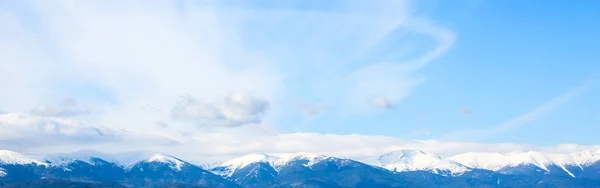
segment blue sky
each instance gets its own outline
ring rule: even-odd
[[[218,149],[223,154],[279,150],[292,147],[318,152],[330,150],[312,145],[317,140],[344,143],[357,138],[355,147],[369,148],[386,143],[389,147],[376,147],[373,152],[385,151],[393,147],[422,147],[437,151],[447,146],[439,143],[476,143],[477,147],[469,145],[465,150],[482,149],[479,144],[508,144],[506,150],[574,144],[582,147],[596,145],[595,133],[600,122],[600,60],[596,44],[600,43],[598,23],[600,2],[533,1],[375,1],[368,3],[357,1],[202,1],[133,1],[61,1],[54,3],[39,1],[0,1],[0,61],[2,68],[0,72],[0,126],[4,126],[0,146],[14,148],[17,143],[32,151],[42,151],[44,146],[32,138],[52,138],[56,143],[67,144],[63,149],[100,149],[126,141],[130,147],[160,150],[217,146],[214,142],[225,143]],[[412,144],[412,140],[433,140],[439,147]],[[235,152],[232,145],[249,144],[245,149]],[[72,144],[88,137],[90,144]],[[344,154],[365,152],[357,149]],[[272,145],[274,139],[282,145]]]
[[[589,130],[594,128],[598,121],[596,109],[600,100],[593,100],[599,91],[595,83],[600,69],[599,57],[594,53],[595,44],[600,40],[596,35],[600,28],[594,25],[598,14],[593,5],[580,5],[554,1],[486,1],[476,4],[439,2],[433,5],[428,5],[422,12],[416,11],[418,15],[426,15],[436,22],[444,24],[459,35],[451,50],[442,57],[417,73],[427,78],[425,82],[417,87],[413,95],[402,101],[395,110],[371,112],[342,120],[333,120],[329,117],[320,117],[303,126],[323,132],[382,134],[404,137],[413,137],[412,133],[417,130],[426,129],[431,130],[431,135],[420,135],[416,138],[434,138],[459,129],[486,129],[526,113],[586,82],[592,82],[589,87],[565,104],[560,105],[544,116],[523,124],[517,128],[485,140],[489,142],[514,142],[543,145],[549,145],[568,142],[587,144],[595,144],[594,132]],[[461,114],[461,108],[468,108],[472,113],[468,115]],[[401,53],[391,49],[383,48],[388,53]]]
[[[558,1],[490,1],[481,4],[463,17],[456,20],[448,20],[460,37],[448,54],[437,63],[424,70],[424,74],[431,74],[431,83],[423,85],[423,90],[430,88],[442,91],[448,96],[453,96],[435,104],[447,103],[457,105],[462,104],[473,110],[472,119],[443,120],[452,125],[463,124],[465,128],[494,125],[525,113],[566,92],[589,82],[589,86],[568,102],[557,107],[548,114],[525,124],[514,130],[489,139],[493,142],[514,142],[547,145],[568,142],[587,144],[594,144],[593,130],[598,121],[597,107],[600,100],[594,100],[599,93],[597,82],[600,65],[593,49],[599,38],[595,35],[600,29],[594,23],[599,14],[594,9],[598,7],[597,3],[572,4]],[[454,126],[449,126],[446,130],[451,131]],[[436,13],[436,17],[447,17]],[[432,78],[438,78],[437,83]]]

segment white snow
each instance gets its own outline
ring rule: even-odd
[[[411,171],[417,171],[422,170],[427,171],[431,171],[435,173],[439,173],[444,171],[449,172],[453,174],[460,174],[470,169],[465,166],[450,160],[444,159],[437,155],[430,153],[425,152],[418,150],[399,150],[386,153],[380,156],[377,160],[374,165],[382,167],[389,170],[398,172]]]
[[[423,170],[441,174],[449,173],[453,175],[459,174],[474,168],[497,171],[507,167],[515,167],[521,165],[532,165],[549,172],[551,166],[556,166],[560,168],[566,173],[574,177],[575,175],[568,170],[574,167],[583,169],[592,164],[600,161],[600,153],[592,151],[583,151],[565,154],[544,153],[535,151],[502,153],[486,152],[469,152],[456,155],[446,158],[441,157],[435,154],[417,150],[400,150],[389,152],[365,162],[371,165],[398,172]],[[0,150],[0,164],[16,164],[53,165],[64,165],[79,160],[93,165],[90,159],[95,157],[121,165],[126,169],[139,162],[159,162],[168,164],[173,170],[180,170],[188,163],[170,155],[145,152],[133,152],[108,155],[92,151],[82,151],[69,154],[60,154],[41,157],[36,157],[29,155],[23,155],[16,152],[5,150]],[[256,162],[264,162],[269,164],[277,171],[291,162],[301,160],[306,162],[302,164],[308,167],[331,157],[308,153],[267,153],[265,154],[250,154],[221,163],[220,162],[218,175],[229,176],[234,172]],[[0,168],[0,176],[6,176],[6,170]]]
[[[307,160],[307,163],[303,165],[310,167],[315,164],[324,159],[328,158],[327,156],[300,152],[302,153],[282,153],[260,154],[251,154],[242,156],[228,161],[219,166],[225,169],[219,172],[214,172],[223,176],[231,176],[235,171],[243,168],[251,164],[259,162],[263,162],[267,163],[273,167],[278,172],[282,167],[286,165],[290,162],[300,160]]]
[[[274,166],[276,170],[292,161],[301,160],[305,160],[309,161],[304,165],[309,167],[325,159],[330,158],[328,157],[323,155],[319,155],[310,153],[299,152],[301,153],[292,153],[274,154],[270,154],[279,158],[278,160],[274,162]]]
[[[76,152],[67,154],[58,154],[45,156],[45,160],[49,162],[51,166],[63,166],[67,165],[76,161],[80,161],[93,165],[95,164],[90,160],[94,157],[100,158],[106,161],[108,157],[102,156],[102,154],[98,153],[89,153],[81,151],[80,152]]]
[[[110,154],[102,153],[92,150],[81,150],[76,152],[68,153],[62,153],[46,155],[35,157],[38,159],[49,162],[49,165],[56,166],[65,166],[76,161],[80,161],[93,165],[92,158],[98,158],[108,162],[113,163],[123,168],[129,168],[135,164],[139,162],[144,161],[152,157],[155,154],[151,152],[142,152],[140,151],[136,152],[118,153],[114,153]]]
[[[145,161],[148,162],[157,162],[170,164],[170,167],[175,170],[181,170],[181,169],[186,163],[183,161],[172,156],[161,154],[155,154],[147,160]]]
[[[569,154],[567,158],[571,158],[569,159],[573,162],[570,164],[578,166],[583,167],[590,165],[595,162],[600,161],[600,153],[592,153],[589,151],[580,151],[582,152],[577,152]],[[566,163],[566,162],[567,161],[563,162]]]
[[[476,152],[470,152],[456,155],[448,158],[449,159],[472,168],[489,169],[487,170],[497,171],[506,167],[513,167],[521,165],[534,165],[546,171],[549,171],[548,167],[554,165],[559,167],[565,171],[565,172],[574,177],[572,173],[565,168],[568,166],[577,166],[582,168],[600,160],[600,157],[588,151],[577,152],[568,154],[549,154],[533,151],[527,152],[496,153]]]
[[[259,162],[263,162],[271,164],[278,160],[280,158],[266,154],[250,154],[244,156],[233,159],[222,164],[221,166],[228,167],[232,169],[240,169],[245,167],[248,165]]]
[[[529,164],[534,165],[542,169],[547,170],[547,165],[552,163],[551,159],[542,153],[538,152],[528,152],[522,153],[516,152],[503,154],[501,153],[472,152],[471,152],[460,154],[447,158],[449,159],[472,168],[476,168],[485,169],[496,171],[501,169],[505,167],[512,167],[521,165],[525,165]]]
[[[548,154],[536,151],[503,153],[485,152],[469,152],[456,155],[446,158],[441,157],[435,154],[417,150],[399,150],[386,153],[378,157],[365,161],[368,164],[381,167],[393,171],[401,172],[408,171],[428,171],[439,174],[449,173],[453,175],[460,174],[475,168],[497,171],[507,167],[515,167],[521,165],[533,165],[538,167],[543,170],[548,171],[550,166],[556,165],[574,178],[574,174],[567,169],[568,166],[576,166],[582,168],[590,165],[595,162],[600,161],[600,154],[585,151],[567,154]],[[306,166],[310,166],[329,157],[325,156],[307,153],[290,153],[276,154],[272,153],[270,154],[252,154],[233,159],[224,163],[220,166],[222,171],[216,173],[226,176],[230,176],[233,172],[253,163],[260,162],[268,163],[278,171],[284,166],[291,161],[300,160],[307,160]]]
[[[47,164],[39,161],[27,156],[23,155],[19,153],[7,150],[0,150],[0,164],[11,164],[15,165],[18,164],[26,164],[45,165],[49,165]]]

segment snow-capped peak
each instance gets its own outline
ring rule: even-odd
[[[226,166],[231,168],[232,169],[240,169],[245,167],[248,165],[259,162],[263,162],[271,164],[278,160],[279,158],[266,154],[251,154],[247,155],[244,155],[244,156],[233,159],[222,164],[221,166]]]
[[[114,159],[110,156],[96,151],[90,150],[82,150],[71,153],[66,153],[53,155],[49,155],[44,157],[45,161],[49,162],[51,164],[49,165],[58,166],[62,166],[67,165],[76,161],[79,161],[93,165],[96,163],[92,160],[95,159],[100,159],[104,160],[108,162],[116,163],[118,164],[117,160]]]
[[[580,151],[582,152],[577,152],[569,154],[570,157],[572,158],[573,164],[581,167],[582,166],[586,166],[598,161],[600,161],[600,154],[598,153],[593,153],[589,151]]]
[[[181,170],[181,167],[185,165],[187,163],[185,162],[172,156],[161,154],[155,154],[145,161],[148,162],[156,162],[169,164],[172,169]]]
[[[377,160],[375,165],[380,166],[389,170],[394,171],[400,172],[407,171],[415,171],[422,170],[431,171],[436,173],[449,172],[453,174],[461,173],[470,169],[465,166],[456,162],[450,160],[444,159],[437,155],[418,150],[399,150],[382,154]]]
[[[449,158],[449,159],[465,165],[472,168],[489,169],[487,170],[497,171],[507,167],[515,167],[521,165],[533,165],[549,172],[549,166],[555,166],[559,167],[571,176],[574,176],[565,166],[576,166],[583,167],[591,164],[595,162],[600,161],[600,157],[588,151],[584,151],[567,154],[549,154],[533,151],[527,152],[496,153],[486,152],[470,152],[456,155]]]
[[[460,154],[450,157],[449,159],[472,168],[476,168],[485,169],[496,171],[501,169],[505,167],[513,167],[521,165],[528,165],[526,164],[534,165],[542,169],[547,170],[547,165],[553,162],[545,154],[538,152],[515,152],[503,154],[502,153],[484,152],[468,152],[466,153]]]
[[[272,166],[276,171],[280,170],[284,166],[291,162],[301,160],[306,160],[307,162],[304,166],[311,166],[316,163],[324,159],[328,158],[327,156],[301,152],[299,153],[282,153],[260,154],[251,154],[242,156],[228,161],[224,163],[219,167],[215,168],[216,169],[214,172],[223,176],[231,176],[234,172],[247,166],[254,163],[263,162],[268,164]]]
[[[321,161],[324,159],[328,158],[327,156],[309,153],[301,152],[297,153],[293,153],[277,154],[271,154],[279,158],[277,161],[275,161],[273,166],[278,167],[284,166],[290,162],[300,160],[304,160],[309,161],[304,165],[307,166],[311,166],[316,163]]]
[[[44,165],[48,165],[47,164],[34,159],[26,156],[19,153],[7,150],[0,150],[0,164],[22,164],[20,165],[27,164]]]

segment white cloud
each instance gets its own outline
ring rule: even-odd
[[[9,10],[0,14],[0,25],[4,26],[0,34],[0,56],[2,67],[8,68],[0,70],[0,88],[11,88],[11,92],[0,92],[0,102],[7,105],[2,108],[9,112],[26,112],[20,106],[34,106],[31,101],[54,101],[69,96],[75,97],[90,104],[89,108],[102,109],[103,113],[97,117],[85,117],[96,123],[111,127],[138,129],[155,127],[157,121],[162,121],[174,129],[181,126],[168,122],[173,101],[184,92],[201,101],[217,101],[232,92],[250,93],[269,102],[270,113],[259,120],[274,124],[275,115],[281,111],[282,101],[294,100],[282,95],[294,92],[295,85],[288,80],[287,73],[296,73],[295,67],[310,67],[308,72],[325,70],[335,72],[320,80],[326,88],[337,91],[322,95],[335,95],[331,100],[343,100],[356,91],[359,98],[351,97],[350,101],[365,101],[375,95],[380,95],[395,104],[408,94],[422,80],[408,75],[414,71],[404,71],[396,65],[381,64],[360,68],[351,84],[345,79],[347,66],[331,60],[366,51],[391,32],[399,28],[426,34],[440,41],[440,46],[451,41],[453,34],[427,22],[410,17],[410,3],[404,1],[394,2],[372,2],[373,9],[364,9],[363,3],[358,2],[340,5],[341,9],[328,12],[308,10],[266,10],[223,5],[218,2],[208,2],[201,6],[191,3],[183,7],[171,2],[151,2],[134,0],[125,2],[95,1],[64,1],[53,3],[33,1],[22,6],[35,15],[26,15],[18,10]],[[89,88],[65,89],[64,83],[76,85],[103,87],[106,91],[82,95],[80,91]],[[427,62],[444,51],[439,47],[414,62]],[[163,110],[148,114],[139,108],[146,105]],[[110,104],[99,100],[104,94],[112,97]],[[43,109],[38,111],[61,111],[40,105]],[[316,61],[293,62],[308,57]],[[253,41],[254,36],[264,36],[265,40]],[[316,108],[309,108],[309,113],[317,112]],[[323,101],[336,106],[337,102]],[[301,58],[296,54],[307,54]],[[24,20],[20,17],[34,17]]]
[[[55,116],[59,117],[84,115],[90,113],[88,109],[81,107],[75,99],[65,99],[57,106],[52,106],[45,104],[40,104],[33,109],[32,112],[34,114],[44,116]]]
[[[2,137],[9,140],[12,138],[45,136],[54,136],[74,138],[91,141],[102,140],[115,140],[120,139],[118,135],[119,131],[102,127],[93,126],[73,120],[59,118],[30,116],[22,114],[16,114],[13,113],[9,114],[4,114],[0,115],[0,126],[2,126]]]
[[[370,105],[375,107],[387,109],[392,109],[396,108],[396,104],[392,103],[392,101],[391,101],[385,97],[381,96],[375,96],[369,101]]]
[[[326,105],[321,103],[310,103],[306,104],[303,104],[299,106],[300,110],[305,114],[309,115],[313,115],[313,116],[321,114],[326,108]]]
[[[223,101],[212,103],[201,102],[188,95],[181,97],[171,112],[173,118],[180,120],[191,120],[203,126],[234,127],[249,124],[259,124],[269,109],[269,102],[252,96],[247,94],[240,93],[236,93],[226,96]]]
[[[236,156],[257,152],[272,153],[305,152],[352,158],[362,160],[390,151],[402,149],[417,149],[446,156],[464,152],[506,152],[534,150],[553,153],[568,153],[584,150],[597,151],[600,146],[588,146],[569,144],[545,147],[508,143],[497,143],[493,144],[468,142],[434,141],[436,140],[412,141],[386,136],[374,136],[354,134],[291,133],[285,134],[273,132],[269,134],[251,134],[251,132],[262,131],[253,126],[245,126],[234,129],[222,129],[218,131],[207,131],[191,133],[178,133],[143,131],[133,131],[125,129],[114,129],[92,124],[86,122],[52,117],[41,117],[18,114],[1,114],[0,119],[0,148],[26,153],[49,153],[70,152],[85,149],[91,149],[109,153],[135,151],[141,150],[168,153],[194,162],[203,160],[202,156],[223,160]],[[260,129],[269,129],[261,124]]]
[[[90,1],[63,1],[52,3],[33,1],[23,6],[36,15],[24,15],[18,10],[3,11],[0,15],[0,25],[4,26],[0,34],[0,65],[0,88],[10,88],[10,92],[0,92],[0,101],[7,112],[27,112],[47,116],[72,116],[85,114],[86,108],[72,106],[40,104],[32,110],[20,106],[34,107],[36,101],[52,101],[72,97],[85,101],[90,109],[103,109],[101,113],[85,119],[108,127],[141,130],[155,127],[157,121],[161,121],[176,129],[184,126],[168,121],[173,102],[182,93],[188,93],[201,101],[216,101],[235,91],[251,93],[268,101],[275,101],[280,91],[281,74],[275,65],[259,55],[247,51],[239,40],[235,28],[228,27],[224,22],[231,21],[231,16],[220,15],[222,10],[209,4],[205,7],[197,7],[191,4],[182,10],[175,3],[135,1],[124,2]],[[223,115],[234,123],[249,121],[266,121],[267,118],[251,117],[235,105],[228,105]],[[34,23],[20,17],[33,16]],[[243,66],[232,66],[240,63],[238,57],[243,57]],[[101,87],[106,89],[98,93],[93,87]],[[110,95],[112,102],[101,101]],[[72,85],[83,86],[74,89]],[[130,9],[122,7],[136,7]],[[228,101],[234,103],[241,101]]]
[[[140,131],[133,132],[125,129],[116,129],[92,124],[76,120],[59,118],[60,117],[47,117],[33,116],[22,114],[10,113],[8,114],[0,114],[0,147],[9,148],[15,148],[24,147],[20,149],[32,150],[38,148],[52,147],[58,145],[77,145],[81,148],[81,145],[106,144],[113,144],[133,142],[137,143],[166,144],[174,144],[179,141],[156,133]]]
[[[169,127],[169,125],[163,121],[157,121],[156,124],[157,125],[161,127],[165,128]]]

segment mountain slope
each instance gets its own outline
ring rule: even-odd
[[[592,164],[597,161],[600,161],[600,157],[587,151],[579,152],[568,154],[547,154],[531,151],[529,152],[496,153],[470,152],[456,155],[448,158],[448,159],[464,165],[471,168],[491,170],[512,174],[518,174],[535,172],[538,173],[544,173],[565,174],[574,178],[584,168]]]
[[[220,167],[213,169],[216,172],[224,175],[233,181],[245,187],[378,187],[395,186],[416,185],[415,182],[410,182],[403,177],[397,175],[385,169],[365,164],[354,160],[303,153],[296,153],[292,154],[278,154],[274,155],[262,154],[256,154],[244,156],[226,162]]]
[[[210,187],[236,187],[238,186],[228,181],[197,166],[191,164],[180,159],[170,156],[161,154],[157,154],[146,160],[138,162],[127,170],[125,184],[132,185],[138,187],[154,187],[165,184],[189,184]]]

